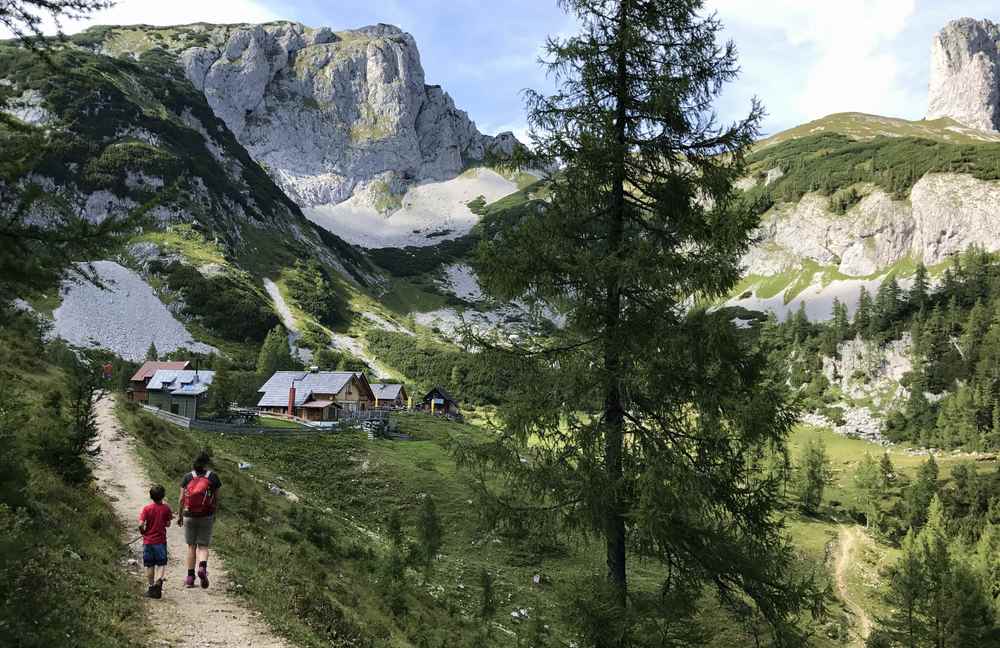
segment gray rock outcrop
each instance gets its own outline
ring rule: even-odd
[[[1000,131],[1000,38],[1000,26],[988,20],[964,18],[948,23],[933,39],[931,53],[928,118],[949,117],[966,126],[983,130]]]
[[[470,162],[483,160],[488,153],[510,153],[517,142],[509,132],[493,137],[481,134],[465,112],[457,108],[449,95],[438,86],[427,85],[414,37],[395,27],[382,24],[336,33],[327,28],[313,29],[297,23],[282,22],[259,25],[191,26],[203,31],[209,43],[177,52],[187,77],[206,97],[213,110],[293,200],[304,207],[341,202],[375,181],[397,194],[416,181],[452,179]]]
[[[807,194],[798,202],[778,205],[763,217],[759,232],[760,242],[743,259],[749,273],[768,276],[799,266],[803,260],[810,260],[825,266],[836,266],[841,274],[855,277],[872,276],[908,256],[922,260],[928,265],[934,265],[974,244],[992,252],[1000,249],[1000,223],[995,216],[1000,210],[1000,182],[980,180],[965,174],[935,173],[924,175],[913,187],[908,200],[894,200],[881,189],[873,189],[857,204],[841,216],[830,211],[828,198],[818,194]]]

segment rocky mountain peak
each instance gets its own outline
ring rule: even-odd
[[[964,18],[949,22],[932,40],[928,118],[949,117],[966,126],[989,131],[1000,131],[1000,30],[1000,26],[988,20]]]
[[[285,192],[303,208],[340,202],[369,187],[399,195],[416,181],[452,179],[470,163],[483,160],[489,153],[510,153],[517,143],[512,134],[484,135],[441,87],[427,84],[414,37],[393,25],[379,24],[341,32],[284,21],[254,25],[193,25],[177,28],[124,27],[108,37],[104,48],[118,55],[134,55],[155,46],[176,53],[189,81],[204,94],[215,114],[223,120],[254,159],[261,163]]]

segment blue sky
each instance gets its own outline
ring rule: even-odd
[[[775,132],[833,112],[852,110],[919,120],[925,111],[930,43],[932,35],[950,19],[967,16],[1000,20],[1000,6],[985,0],[706,0],[709,8],[717,11],[741,52],[742,77],[729,87],[717,106],[724,121],[739,118],[754,94],[762,99],[768,111],[765,132]],[[132,23],[173,24],[203,20],[213,22],[249,22],[280,18],[336,28],[350,28],[378,22],[393,23],[414,34],[419,45],[428,83],[441,84],[484,132],[506,130],[523,131],[525,121],[521,91],[525,87],[546,88],[546,79],[536,62],[546,35],[572,33],[573,21],[559,11],[554,0],[508,0],[493,2],[466,0],[196,0],[119,0],[118,6],[95,18],[94,23]],[[66,25],[66,31],[77,31],[86,25]]]

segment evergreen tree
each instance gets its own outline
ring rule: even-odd
[[[916,479],[904,490],[904,506],[906,510],[906,518],[910,528],[919,530],[927,520],[927,512],[931,501],[937,493],[938,467],[933,454],[920,466]]]
[[[793,340],[798,343],[802,343],[808,339],[810,335],[810,323],[805,305],[805,301],[801,301],[792,319],[792,332]]]
[[[946,585],[944,607],[945,617],[942,635],[942,643],[945,648],[963,648],[968,647],[983,648],[1000,646],[1000,638],[996,633],[996,617],[990,591],[985,588],[982,580],[966,565],[960,562],[952,566]]]
[[[879,501],[883,486],[882,472],[879,464],[866,452],[859,463],[854,476],[854,482],[859,491],[859,504],[866,517],[866,527],[878,529],[880,518]]]
[[[927,637],[934,648],[945,648],[946,629],[950,615],[951,594],[949,590],[952,573],[952,563],[943,528],[944,524],[943,513],[939,498],[935,495],[932,499],[928,513],[928,523],[918,536],[922,557],[925,586],[923,613],[926,620]]]
[[[989,311],[981,300],[975,303],[966,320],[960,340],[960,346],[966,367],[965,376],[973,375],[979,362],[982,347],[992,327]]]
[[[60,30],[64,21],[78,19],[96,11],[112,6],[115,2],[107,0],[9,0],[0,5],[0,24],[16,38],[29,47],[36,50],[45,46],[43,27],[46,21],[52,21]]]
[[[924,639],[927,633],[923,611],[927,587],[921,551],[915,532],[911,529],[907,534],[902,544],[902,551],[894,566],[886,599],[891,612],[889,617],[881,622],[888,635],[900,646],[907,648],[916,648],[924,646]]]
[[[875,301],[873,331],[879,334],[891,334],[900,312],[901,301],[899,284],[895,276],[891,275],[881,283],[877,292]]]
[[[912,373],[909,387],[910,391],[904,411],[908,422],[908,438],[927,439],[933,437],[936,422],[934,416],[934,409],[926,396],[927,382],[923,370],[919,368]]]
[[[213,358],[211,366],[214,373],[213,381],[208,391],[205,409],[213,415],[220,416],[228,414],[231,403],[238,400],[239,387],[234,381],[230,372],[230,363],[224,356],[218,355]]]
[[[833,314],[832,325],[836,342],[839,343],[845,340],[849,337],[850,324],[847,306],[841,302],[835,297],[834,299],[832,313]]]
[[[911,335],[911,358],[915,368],[922,367],[925,360],[926,352],[924,345],[924,338],[923,334],[924,324],[924,315],[922,310],[912,318],[910,331]]]
[[[935,442],[943,448],[949,449],[959,447],[974,449],[979,445],[980,437],[977,422],[977,411],[974,404],[972,391],[968,385],[962,384],[955,393],[949,395],[941,402],[939,415],[937,420]]]
[[[258,354],[257,369],[258,379],[267,380],[277,371],[298,369],[298,363],[292,358],[287,336],[284,327],[278,325],[270,331],[264,341]]]
[[[951,348],[949,331],[944,317],[939,309],[935,306],[923,330],[923,340],[922,345],[924,360],[923,365],[927,382],[926,387],[933,393],[940,393],[949,385],[949,357]]]
[[[832,475],[824,444],[821,438],[815,437],[808,441],[802,453],[796,479],[796,491],[801,506],[807,513],[815,513],[822,502],[823,494],[826,486],[830,481]]]
[[[154,342],[152,340],[145,356],[146,360],[152,360],[154,361],[159,359],[159,354]]]
[[[914,282],[909,291],[907,297],[909,308],[914,312],[919,312],[924,310],[927,306],[929,298],[929,286],[927,269],[923,262],[918,262],[914,276]]]
[[[884,452],[882,457],[879,462],[881,482],[883,489],[887,488],[895,482],[896,478],[896,472],[889,456],[888,452]]]
[[[346,302],[341,296],[330,275],[322,265],[314,259],[306,261],[297,261],[288,275],[286,283],[290,296],[302,311],[314,317],[318,321],[328,326],[336,326],[345,320]]]
[[[53,200],[47,202],[45,224],[39,224],[32,209],[27,209],[36,199],[37,184],[11,180],[30,177],[43,171],[38,167],[41,151],[29,154],[4,156],[3,180],[0,184],[0,205],[7,207],[0,222],[0,304],[6,304],[33,291],[51,290],[62,276],[68,273],[95,284],[99,283],[96,274],[89,265],[76,263],[82,260],[105,258],[130,235],[151,203],[127,217],[108,217],[96,222],[68,201]],[[112,4],[103,0],[6,0],[0,3],[0,26],[41,57],[55,70],[55,64],[48,52],[54,39],[44,40],[41,29],[45,21],[53,21],[58,28],[65,19],[83,16]],[[5,153],[10,149],[5,138]]]
[[[443,538],[443,530],[440,519],[437,513],[434,501],[430,495],[426,495],[421,508],[417,528],[419,546],[425,569],[425,576],[430,573],[434,560],[441,549]]]
[[[715,126],[711,104],[738,69],[733,45],[715,45],[721,26],[714,16],[703,17],[701,0],[563,0],[562,5],[576,15],[582,34],[547,42],[548,66],[558,80],[553,96],[527,93],[535,153],[542,163],[562,165],[548,182],[549,200],[514,223],[508,223],[479,249],[480,276],[488,292],[502,300],[530,298],[567,315],[565,326],[540,339],[484,341],[484,359],[511,372],[510,388],[499,415],[505,425],[494,443],[460,450],[464,462],[493,469],[503,480],[485,479],[479,485],[499,516],[561,516],[572,527],[589,527],[604,544],[608,579],[622,614],[628,602],[627,561],[631,548],[671,565],[663,590],[693,582],[715,584],[728,599],[738,590],[778,630],[793,629],[784,622],[809,594],[792,576],[788,547],[777,527],[777,488],[762,471],[760,449],[783,441],[795,417],[781,381],[770,379],[763,353],[756,353],[727,317],[688,306],[694,301],[726,295],[741,276],[740,259],[758,222],[757,212],[732,185],[744,172],[744,157],[757,132],[762,110],[755,103],[748,118],[724,129]]]
[[[858,309],[855,313],[853,324],[853,328],[856,333],[863,336],[867,336],[871,325],[873,306],[871,296],[863,284],[860,289]]]
[[[483,569],[480,573],[480,603],[478,613],[480,619],[486,632],[487,636],[491,634],[491,623],[497,612],[497,602],[494,587],[494,578],[487,570]]]

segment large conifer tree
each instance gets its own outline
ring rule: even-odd
[[[491,491],[488,477],[481,484],[500,519],[517,520],[518,528],[549,528],[553,517],[599,536],[605,549],[611,618],[622,618],[631,598],[627,565],[630,552],[657,559],[667,566],[660,601],[711,582],[725,599],[743,606],[749,601],[778,628],[788,629],[791,614],[802,602],[803,589],[790,582],[790,554],[775,513],[778,483],[763,467],[768,453],[780,447],[795,418],[780,380],[770,380],[763,355],[749,354],[749,344],[726,316],[691,307],[697,301],[726,295],[740,277],[740,256],[748,249],[757,217],[732,186],[744,169],[744,156],[758,131],[762,110],[755,100],[746,119],[720,128],[712,111],[713,100],[738,71],[734,45],[717,43],[720,22],[704,14],[701,0],[562,0],[562,6],[576,15],[583,31],[573,38],[548,40],[546,65],[558,85],[554,95],[527,94],[536,154],[559,170],[547,181],[550,199],[534,213],[504,228],[480,249],[480,275],[491,294],[504,299],[530,299],[566,313],[565,325],[545,339],[492,342],[489,357],[514,373],[497,441],[463,457],[489,475],[502,474],[508,487]],[[628,629],[602,632],[601,645],[623,645]],[[534,527],[523,522],[533,512],[545,517]]]

